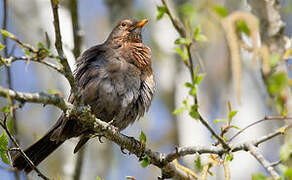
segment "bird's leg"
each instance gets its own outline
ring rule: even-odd
[[[125,147],[123,146],[120,147],[122,153],[124,154],[128,154],[124,151],[125,149]]]

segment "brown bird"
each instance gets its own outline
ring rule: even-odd
[[[132,20],[123,20],[118,23],[103,44],[94,46],[85,51],[77,60],[77,67],[74,73],[75,80],[80,90],[82,104],[90,105],[92,110],[96,117],[106,122],[110,122],[120,130],[124,129],[142,116],[148,109],[151,103],[153,97],[155,86],[151,64],[150,53],[150,49],[142,43],[141,29],[147,22],[146,18],[139,22]],[[77,119],[66,118],[62,114],[57,122],[42,138],[33,144],[24,151],[36,166],[47,157],[67,139],[80,136],[80,140],[74,150],[75,154],[90,138],[90,130],[80,126]],[[33,170],[19,152],[12,157],[13,167],[28,173]],[[69,101],[74,104],[74,97],[70,95]]]

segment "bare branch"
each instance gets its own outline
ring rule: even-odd
[[[62,74],[63,74],[63,69],[58,67],[55,65],[49,62],[47,62],[36,57],[30,57],[32,58],[24,57],[25,56],[19,57],[12,56],[7,58],[2,58],[0,62],[1,63],[5,64],[6,66],[10,66],[13,62],[21,60],[26,61],[31,61],[43,64],[53,69]]]
[[[248,144],[248,149],[251,154],[259,161],[270,174],[273,178],[275,180],[279,179],[280,177],[278,173],[276,171],[273,166],[270,165],[270,164],[257,149],[254,145],[250,144]]]
[[[265,116],[264,118],[252,123],[248,125],[244,128],[239,131],[227,141],[230,142],[234,139],[240,134],[246,130],[247,129],[251,127],[264,121],[271,120],[292,120],[292,117],[278,116]]]
[[[63,66],[64,70],[64,74],[65,76],[68,80],[71,87],[71,90],[75,96],[76,97],[78,97],[78,89],[75,83],[73,74],[71,70],[67,60],[64,55],[62,44],[61,32],[60,27],[59,21],[58,6],[58,1],[54,0],[51,0],[51,4],[53,13],[54,20],[55,36],[55,46],[57,50],[60,60],[60,61]],[[80,98],[75,98],[78,99]]]

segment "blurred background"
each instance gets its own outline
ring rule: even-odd
[[[175,46],[174,42],[179,36],[166,15],[160,21],[156,20],[158,6],[162,3],[158,0],[77,0],[78,11],[79,29],[72,29],[72,0],[60,0],[60,21],[65,53],[69,60],[71,68],[75,68],[75,60],[73,51],[74,45],[73,33],[81,37],[81,52],[90,47],[103,42],[117,22],[124,18],[130,18],[139,19],[146,18],[150,21],[143,29],[143,40],[152,50],[152,60],[156,83],[156,93],[149,112],[142,119],[123,131],[124,134],[138,138],[141,131],[144,131],[147,137],[147,146],[153,150],[168,153],[174,150],[174,146],[193,145],[211,145],[213,141],[210,134],[200,122],[190,118],[187,112],[174,116],[171,111],[182,106],[182,102],[188,95],[188,89],[183,86],[185,82],[190,81],[189,74],[181,59],[174,51]],[[275,112],[268,104],[268,96],[259,69],[253,67],[251,54],[247,52],[243,53],[242,94],[240,104],[236,98],[232,81],[230,57],[225,35],[220,23],[213,13],[211,7],[218,5],[226,7],[230,13],[235,10],[250,11],[247,0],[208,0],[204,1],[194,0],[167,0],[172,12],[182,19],[189,18],[192,26],[200,26],[203,34],[208,38],[207,42],[198,43],[195,48],[201,55],[204,63],[206,76],[200,85],[199,92],[200,112],[212,125],[219,134],[221,124],[212,124],[213,120],[226,118],[228,112],[227,103],[229,99],[233,109],[239,111],[234,120],[235,126],[244,127],[251,123]],[[83,161],[78,160],[79,155],[73,154],[73,149],[77,143],[77,139],[73,139],[66,142],[39,166],[44,174],[55,179],[70,180],[76,175],[76,164],[83,162],[81,169],[81,179],[88,180],[98,178],[109,180],[126,179],[126,176],[133,176],[139,180],[157,179],[161,172],[158,168],[151,166],[143,169],[135,155],[124,155],[118,146],[104,139],[105,142],[101,144],[97,139],[91,139],[87,146],[83,149]],[[45,33],[47,32],[53,46],[54,37],[52,11],[49,0],[7,0],[7,30],[13,33],[23,41],[34,46],[39,42],[46,42]],[[12,64],[11,68],[12,86],[15,90],[26,92],[56,92],[64,97],[68,97],[70,90],[67,80],[55,71],[43,65],[31,62],[27,63],[18,61]],[[17,137],[22,147],[26,147],[46,132],[55,122],[61,113],[56,107],[26,103],[24,107],[16,112],[17,126]],[[231,179],[243,180],[250,179],[253,173],[260,172],[266,173],[259,163],[249,154],[245,152],[237,152],[230,164],[231,170]],[[236,142],[252,139],[266,134],[278,128],[282,123],[269,121],[251,128],[234,140]],[[280,14],[286,24],[285,34],[291,38],[292,32],[292,2],[288,0],[280,0]],[[283,140],[278,137],[259,147],[270,162],[279,160],[278,151]],[[14,173],[6,170],[7,165],[0,162],[0,179],[14,179]],[[196,156],[187,156],[179,162],[194,170]],[[0,69],[0,86],[8,87],[6,70],[3,65]],[[8,39],[8,51],[14,50],[12,55],[19,56],[25,55],[21,49],[13,46],[13,42]],[[209,179],[224,179],[224,174],[222,168],[212,168],[211,172],[215,175]],[[0,25],[3,25],[4,9],[4,0],[0,0]],[[19,179],[39,179],[36,173],[32,172],[27,177],[21,173]],[[0,98],[0,107],[4,106],[7,100]],[[202,156],[203,163],[209,159]],[[226,136],[232,135],[236,130]]]

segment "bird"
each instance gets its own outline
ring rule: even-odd
[[[80,98],[80,102],[85,105],[89,105],[93,114],[100,120],[110,123],[121,131],[144,115],[149,109],[155,90],[155,84],[151,61],[151,49],[142,43],[142,27],[148,22],[147,18],[140,21],[129,19],[123,19],[113,29],[106,40],[102,44],[93,46],[85,51],[77,58],[74,73],[75,82],[79,90]],[[53,127],[51,127],[45,135],[36,142],[23,151],[36,166],[40,163],[64,142],[69,139],[75,137],[81,137],[74,150],[75,154],[90,138],[92,134],[89,128],[82,127],[76,118],[67,118],[63,113]],[[32,168],[21,154],[21,152],[12,155],[12,163],[13,167],[19,170],[23,170],[27,173],[31,172]],[[77,103],[72,93],[67,100],[74,105]]]

